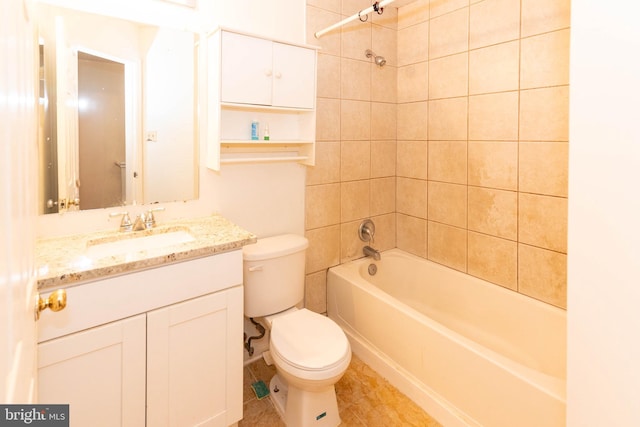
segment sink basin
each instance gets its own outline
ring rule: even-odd
[[[189,232],[182,230],[177,231],[163,232],[155,234],[137,236],[134,234],[128,234],[123,238],[118,240],[89,242],[86,251],[86,256],[93,259],[122,255],[177,245],[194,241],[195,239]]]

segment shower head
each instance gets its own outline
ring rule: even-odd
[[[386,63],[386,59],[382,56],[376,56],[376,55],[371,49],[367,49],[365,52],[366,58],[370,58],[374,57],[374,60],[375,64],[381,67],[385,65]]]

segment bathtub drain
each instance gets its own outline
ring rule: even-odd
[[[372,263],[368,267],[368,271],[369,275],[373,276],[374,275],[377,273],[377,265]]]

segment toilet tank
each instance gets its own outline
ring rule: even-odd
[[[305,266],[305,251],[308,246],[308,241],[305,237],[293,234],[282,235],[258,239],[257,243],[245,246],[243,250],[244,314],[248,317],[261,317],[282,311],[294,306],[303,300],[304,294]]]

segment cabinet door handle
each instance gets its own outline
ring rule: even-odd
[[[36,302],[35,309],[35,319],[38,320],[41,312],[48,308],[55,312],[62,310],[66,307],[67,303],[67,295],[65,289],[59,289],[50,294],[48,298],[44,299],[38,294],[38,298]]]
[[[275,78],[278,79],[280,79],[282,76],[281,72],[276,72],[275,74]]]
[[[267,77],[271,77],[273,73],[271,69],[266,69],[265,68],[264,73]]]
[[[256,265],[258,266],[249,267],[248,270],[250,272],[257,271],[261,271],[263,269],[263,265]]]

